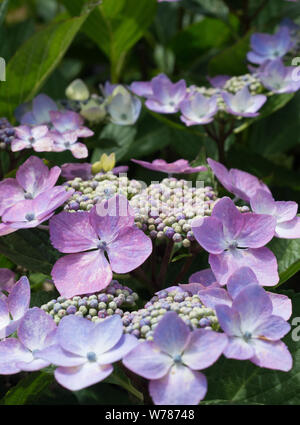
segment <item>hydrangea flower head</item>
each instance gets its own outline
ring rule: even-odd
[[[277,32],[273,35],[261,33],[256,33],[251,36],[251,46],[252,50],[247,55],[248,60],[253,63],[261,64],[268,60],[274,60],[282,57],[294,46],[294,42],[290,38],[289,30],[285,27],[280,27]]]
[[[26,125],[22,125],[15,128],[15,137],[11,143],[11,150],[14,152],[19,151],[25,149],[33,149],[37,152],[49,152],[53,150],[53,142],[47,126],[45,125],[41,125],[33,127],[30,127]]]
[[[205,377],[199,370],[207,368],[219,358],[227,344],[227,339],[225,335],[209,330],[196,330],[191,332],[187,325],[183,322],[175,312],[169,312],[161,319],[154,332],[154,340],[143,342],[136,346],[123,360],[124,365],[133,372],[149,380],[149,391],[154,403],[159,405],[170,404],[175,405],[198,404],[205,396],[207,389],[207,382]]]
[[[55,111],[58,109],[56,104],[51,98],[44,94],[40,94],[34,98],[32,102],[32,110],[27,112],[22,116],[20,117],[20,121],[22,125],[30,125],[28,126],[36,125],[38,126],[43,124],[47,124],[51,122],[50,111]]]
[[[230,113],[237,116],[248,117],[254,117],[258,116],[258,111],[263,105],[266,102],[267,98],[265,95],[251,95],[247,86],[240,90],[235,94],[232,94],[227,92],[223,92],[222,95],[224,101],[226,105],[226,110]]]
[[[134,225],[134,218],[126,198],[122,196],[116,196],[95,205],[90,212],[67,213],[63,212],[55,216],[50,222],[50,236],[53,246],[61,252],[70,254],[59,259],[55,264],[52,270],[52,276],[55,284],[61,295],[69,297],[82,294],[93,293],[106,287],[112,279],[112,271],[119,273],[126,273],[140,266],[152,252],[152,242],[145,234]],[[105,253],[108,255],[109,263],[106,258]]]
[[[85,144],[76,141],[78,140],[76,135],[68,132],[62,134],[57,132],[52,132],[51,135],[53,142],[53,147],[52,151],[57,152],[62,152],[68,150],[70,150],[74,157],[78,159],[86,158],[88,155],[88,150]]]
[[[265,191],[270,192],[267,186],[263,183],[256,177],[246,172],[236,169],[231,169],[228,171],[224,165],[212,159],[208,158],[207,161],[210,167],[219,181],[228,191],[232,193],[237,197],[245,201],[250,202],[251,197],[255,195],[256,191],[260,189]]]
[[[160,74],[152,79],[151,84],[153,94],[149,96],[145,104],[147,108],[153,111],[160,113],[174,113],[178,112],[180,107],[180,103],[185,99],[186,95],[186,82],[183,80],[181,80],[176,83],[172,83],[167,76],[163,74]]]
[[[55,166],[49,170],[42,160],[37,157],[32,156],[24,162],[18,169],[16,175],[16,179],[10,178],[4,179],[0,184],[0,216],[4,213],[5,210],[21,201],[33,199],[49,189],[52,189],[56,183],[61,171],[59,167]]]
[[[201,172],[207,170],[206,166],[191,167],[187,160],[181,159],[176,161],[172,163],[168,163],[162,159],[155,159],[152,163],[145,161],[132,159],[132,161],[148,169],[161,172],[168,173],[169,175],[174,174],[188,174]]]
[[[245,266],[252,268],[255,273],[260,284],[264,286],[271,286],[276,284],[279,279],[277,269],[277,263],[276,258],[272,252],[264,246],[274,237],[276,222],[275,218],[268,215],[249,213],[241,213],[236,207],[230,198],[224,197],[215,204],[211,217],[207,217],[193,220],[192,225],[192,229],[195,237],[198,242],[204,249],[210,253],[209,258],[209,263],[218,282],[222,285],[226,284],[230,275],[239,268]]]
[[[275,236],[282,238],[291,239],[300,238],[300,219],[297,215],[298,206],[296,202],[290,201],[286,202],[282,201],[275,201],[271,194],[262,190],[257,190],[256,194],[251,198],[250,203],[252,209],[255,213],[262,214],[268,214],[275,217],[276,221]]]
[[[213,96],[210,98],[205,97],[200,93],[191,93],[186,99],[181,102],[180,107],[181,114],[180,118],[187,126],[198,125],[202,125],[207,124],[213,121],[213,117],[216,113],[218,109],[217,100],[217,96]]]
[[[82,117],[77,113],[73,111],[51,111],[50,114],[51,120],[53,127],[53,131],[65,135],[70,135],[71,138],[77,139],[83,137],[90,137],[94,135],[94,132],[89,129],[83,125],[84,122]]]
[[[220,325],[229,338],[229,342],[224,351],[225,357],[243,360],[249,360],[258,366],[286,371],[290,370],[292,366],[292,358],[286,346],[280,339],[289,332],[290,326],[286,321],[279,316],[273,315],[273,310],[272,303],[265,291],[259,285],[248,285],[234,299],[231,307],[224,305],[216,305],[216,311]]]
[[[35,307],[26,312],[20,322],[18,329],[18,339],[14,338],[10,338],[0,342],[0,373],[5,375],[17,373],[21,371],[36,371],[50,365],[50,362],[39,358],[39,352],[48,346],[54,344],[57,330],[56,325],[52,318],[40,309]]]
[[[68,316],[63,318],[59,324],[57,332],[57,344],[44,349],[39,352],[39,356],[43,359],[59,366],[55,371],[55,378],[61,385],[70,390],[76,391],[94,384],[104,379],[113,372],[113,363],[121,359],[138,344],[137,339],[130,335],[124,335],[121,318],[117,315],[115,315],[106,319],[102,322],[96,324],[84,318],[76,316]]]
[[[15,332],[19,325],[20,321],[28,309],[30,301],[30,285],[27,277],[23,276],[13,287],[10,293],[6,299],[0,298],[0,339],[8,336]]]

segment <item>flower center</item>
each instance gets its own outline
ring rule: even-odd
[[[35,218],[35,214],[33,213],[28,213],[25,215],[25,219],[28,221],[33,221]]]
[[[174,356],[173,359],[175,363],[182,363],[182,358],[180,354],[178,354]]]
[[[24,198],[27,200],[33,199],[33,194],[31,193],[27,193],[27,191],[24,195]]]
[[[87,356],[88,361],[91,362],[95,362],[97,361],[97,357],[95,352],[88,352],[86,358]]]
[[[124,121],[127,120],[127,118],[128,118],[126,114],[122,113],[124,114],[121,114],[120,118],[122,118],[120,119]]]
[[[251,339],[252,335],[249,331],[246,331],[243,336],[243,339],[247,342]]]
[[[99,241],[97,245],[97,248],[101,250],[106,250],[107,248],[107,244],[108,246],[107,242],[100,240]]]

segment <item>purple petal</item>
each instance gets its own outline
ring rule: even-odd
[[[189,279],[189,283],[193,283],[195,282],[200,283],[205,286],[209,286],[217,281],[210,267],[206,269],[202,270],[191,275]]]
[[[238,337],[232,336],[228,338],[228,344],[224,350],[224,354],[227,358],[231,358],[239,360],[245,360],[249,359],[253,356],[254,352],[254,350],[252,346],[241,337]]]
[[[270,293],[268,292],[269,297],[272,303],[273,309],[273,315],[279,316],[283,318],[284,320],[288,320],[291,316],[292,312],[292,303],[290,299],[286,296],[281,294],[274,293]]]
[[[92,322],[82,317],[71,315],[69,316],[65,316],[59,323],[57,336],[59,343],[63,349],[73,354],[85,357],[87,352],[92,350],[89,349],[94,344],[90,340],[90,336],[96,325]]]
[[[282,201],[278,201],[274,204],[276,204],[276,214],[278,222],[279,223],[285,222],[294,219],[297,213],[298,208],[298,204],[296,202],[290,201],[286,202]]]
[[[110,364],[117,361],[121,360],[123,358],[136,347],[141,343],[132,335],[122,335],[121,339],[118,342],[114,347],[107,352],[97,356],[97,362],[100,364]]]
[[[247,202],[249,202],[256,193],[257,190],[262,190],[266,192],[271,193],[268,187],[256,177],[246,172],[236,169],[230,169],[229,172],[233,187],[232,193],[233,193],[240,198]]]
[[[56,379],[59,384],[68,389],[72,391],[77,391],[97,383],[103,380],[112,373],[113,367],[110,365],[101,366],[96,363],[87,362],[81,366],[69,367],[60,367],[56,369],[54,374]]]
[[[273,216],[251,213],[244,213],[243,216],[244,222],[244,226],[237,238],[239,247],[259,248],[267,244],[273,237],[275,233],[276,220]]]
[[[75,178],[75,177],[79,177],[83,179],[83,180],[87,180],[91,178],[92,176],[91,167],[92,169],[92,164],[88,163],[66,163],[61,166],[62,172],[62,177],[63,177],[67,180],[71,180]]]
[[[276,231],[275,235],[280,238],[291,239],[300,238],[300,217],[296,216],[293,220],[287,221],[283,223],[278,223],[276,227]]]
[[[228,171],[225,166],[218,162],[211,159],[212,158],[207,158],[207,161],[210,167],[217,178],[224,187],[230,192],[232,191],[232,185],[230,176]]]
[[[254,356],[250,360],[258,366],[267,368],[271,369],[280,370],[287,372],[292,368],[293,360],[291,355],[288,349],[284,343],[280,341],[272,342],[255,339],[253,342],[253,347],[255,351]]]
[[[4,268],[0,268],[0,291],[4,290],[8,292],[11,292],[11,290],[15,284],[15,274],[12,270]]]
[[[207,382],[206,378],[202,373],[193,371],[182,365],[178,366],[174,365],[168,374],[163,378],[150,381],[149,391],[155,405],[197,405],[204,397],[207,391]]]
[[[247,285],[254,284],[259,284],[255,274],[251,268],[247,267],[240,267],[242,268],[236,270],[230,277],[228,280],[227,284],[227,288],[228,292],[232,298],[235,298],[241,290],[243,290]]]
[[[181,289],[185,292],[188,292],[192,294],[192,295],[197,294],[198,294],[198,292],[206,288],[205,286],[199,283],[190,283],[188,284],[180,284],[178,285],[180,289]],[[175,286],[173,286],[174,290],[175,290],[178,288]],[[156,294],[158,294],[157,292]]]
[[[227,305],[217,305],[216,308],[216,313],[221,327],[225,333],[229,336],[238,336],[238,337],[242,336],[241,327],[241,322],[239,314],[236,310],[232,308]]]
[[[152,87],[151,82],[146,82],[140,81],[142,82],[133,82],[130,86],[130,90],[135,94],[142,97],[148,97],[153,95]]]
[[[53,246],[61,252],[66,253],[74,253],[97,248],[99,240],[96,233],[89,220],[89,212],[78,212],[74,213],[62,212],[59,214],[54,216],[50,221],[50,239]]]
[[[30,372],[36,371],[44,368],[50,365],[50,362],[40,359],[36,359],[34,357],[32,361],[22,362],[24,361],[17,361],[16,364],[16,368],[17,366],[20,370]]]
[[[87,146],[82,143],[76,143],[72,145],[70,149],[74,157],[78,159],[87,158],[88,156],[88,151]]]
[[[207,288],[198,292],[198,295],[201,301],[206,307],[210,308],[215,309],[216,306],[222,304],[230,306],[232,305],[232,300],[225,289],[221,288]]]
[[[79,366],[86,362],[86,356],[77,355],[65,350],[58,344],[54,344],[47,347],[41,350],[39,350],[35,353],[35,357],[43,360],[44,361],[48,362],[57,366],[68,367]]]
[[[0,216],[10,207],[20,201],[24,200],[24,191],[22,188],[15,179],[9,178],[8,179],[4,179],[0,184]]]
[[[102,252],[96,249],[96,251],[74,254],[70,254],[59,259],[54,266],[51,274],[56,287],[62,296],[71,297],[78,295],[97,292],[105,288],[111,282],[112,276],[111,268]]]
[[[7,375],[16,373],[20,372],[20,368],[15,364],[19,361],[31,362],[32,356],[31,352],[24,347],[16,338],[11,338],[0,342],[0,374]]]
[[[189,335],[190,331],[188,327],[180,317],[174,312],[167,312],[164,316],[159,322],[155,330],[154,335],[154,341],[157,346],[164,352],[172,356],[182,353],[188,340]]]
[[[4,236],[9,234],[15,232],[17,229],[10,227],[10,226],[3,223],[0,223],[0,236]]]
[[[183,355],[182,360],[186,365],[192,369],[197,370],[205,369],[215,363],[222,353],[227,344],[228,340],[226,334],[218,333],[210,330],[200,329],[192,332],[188,343],[186,347]]]
[[[1,331],[8,325],[10,321],[8,305],[5,299],[0,299],[0,329]],[[2,336],[1,337],[2,339]]]
[[[141,376],[147,379],[157,379],[161,378],[167,374],[173,362],[172,358],[166,354],[160,351],[156,344],[151,341],[147,341],[141,343],[135,348],[123,359],[123,363],[128,369]]]
[[[119,315],[114,315],[107,318],[103,321],[95,325],[89,332],[89,346],[93,352],[100,355],[107,352],[112,349],[120,340],[123,333],[123,326],[122,321]]]
[[[279,278],[277,269],[278,267],[276,257],[268,248],[262,247],[264,248],[251,249],[233,250],[232,252],[228,251],[218,255],[209,254],[209,263],[216,277],[218,282],[222,285],[226,284],[230,276],[238,269],[242,267],[248,267],[252,269],[256,275],[258,281],[261,286],[272,286],[279,282]]]
[[[39,124],[48,123],[51,121],[50,117],[49,112],[57,110],[57,106],[56,104],[51,98],[44,94],[40,94],[34,98],[33,103],[33,113],[35,120],[35,124]]]
[[[218,254],[222,253],[226,247],[223,230],[223,225],[221,221],[217,218],[211,217],[204,217],[206,218],[194,219],[192,222],[192,230],[195,237],[198,243],[207,251],[211,253]]]
[[[240,239],[240,233],[243,229],[244,223],[244,215],[237,208],[234,203],[229,197],[224,197],[218,201],[215,205],[212,212],[212,217],[221,221],[223,226],[224,237],[229,241],[234,240],[237,238]]]
[[[135,227],[125,227],[119,231],[113,242],[109,244],[107,251],[112,270],[117,273],[126,273],[135,269],[145,262],[152,252],[152,240],[139,229]]]
[[[283,318],[278,316],[272,315],[266,321],[261,324],[253,331],[253,335],[259,338],[261,337],[266,338],[269,340],[273,340],[275,341],[280,339],[290,331],[291,327]]]
[[[27,277],[23,276],[19,280],[13,288],[9,295],[7,300],[9,311],[15,321],[19,319],[24,316],[25,312],[28,310],[30,302],[30,284]]]
[[[56,325],[54,321],[51,316],[42,310],[36,307],[34,307],[26,312],[20,323],[18,330],[18,337],[22,344],[26,347],[32,351],[37,349],[41,349],[45,346],[45,341],[49,333],[56,329]]]
[[[258,214],[266,214],[275,215],[276,213],[276,205],[273,196],[269,193],[263,190],[260,189],[256,191],[255,196],[251,197],[250,204],[253,211]]]

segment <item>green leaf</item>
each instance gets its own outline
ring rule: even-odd
[[[229,28],[225,23],[218,19],[206,17],[206,18],[187,27],[176,35],[171,42],[170,46],[176,55],[176,59],[183,63],[189,62],[195,59],[205,51],[212,48],[217,49],[221,47],[231,39],[231,32]]]
[[[130,393],[136,398],[140,401],[143,402],[144,396],[143,398],[143,394],[134,387],[122,368],[118,366],[114,366],[114,372],[107,378],[105,382],[113,384],[120,386]]]
[[[250,33],[249,33],[239,40],[232,46],[224,50],[213,58],[210,60],[208,67],[209,75],[212,76],[220,74],[237,75],[243,74],[248,72],[246,64],[246,55],[249,49],[249,45]]]
[[[0,405],[21,405],[30,404],[37,399],[42,392],[54,381],[54,375],[44,372],[35,372],[20,380],[16,386],[9,390],[5,396],[0,401]]]
[[[300,270],[300,240],[298,239],[291,240],[285,239],[274,238],[269,245],[270,248],[274,253],[277,259],[278,265],[278,270],[280,277],[280,281],[277,286],[279,286],[285,282]]]
[[[53,266],[58,258],[59,254],[51,245],[49,241],[49,234],[43,230],[35,229],[28,229],[24,230],[19,230],[16,232],[0,238],[0,252],[13,262],[29,270],[50,275]]]
[[[111,124],[106,125],[100,135],[98,145],[100,146],[94,150],[92,157],[92,161],[93,163],[99,160],[100,156],[104,153],[109,154],[114,152],[116,156],[116,160],[119,161],[125,156],[134,140],[136,135],[136,128],[132,126],[122,126],[110,123]]]
[[[111,76],[112,82],[117,82],[127,53],[143,35],[148,26],[149,26],[154,18],[157,0],[104,0],[103,3],[92,11],[82,29],[99,47],[109,58],[111,62],[112,75]],[[71,14],[75,15],[81,13],[84,2],[80,0],[62,0],[63,4],[67,7]]]
[[[208,381],[208,392],[205,398],[206,403],[214,404],[218,400],[222,400],[224,404],[256,404],[279,405],[300,405],[299,393],[300,389],[300,343],[292,339],[293,332],[290,332],[284,339],[293,357],[293,367],[290,372],[285,372],[261,368],[253,364],[249,361],[244,361],[230,360],[223,357],[212,367],[205,371]],[[293,317],[300,317],[300,294],[293,294],[292,298],[293,308]]]
[[[7,81],[1,82],[0,101],[0,115],[5,115],[12,119],[14,110],[19,104],[31,100],[41,87],[47,78],[59,63],[87,16],[80,17],[71,19],[52,24],[37,33],[24,43],[21,47],[8,63],[6,71]]]

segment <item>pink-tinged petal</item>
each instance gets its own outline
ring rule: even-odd
[[[275,236],[286,239],[293,239],[300,238],[300,217],[297,216],[292,220],[277,224],[275,231]]]
[[[233,193],[240,198],[247,202],[249,202],[256,193],[256,191],[261,189],[269,193],[271,192],[268,187],[256,177],[246,172],[236,169],[231,169],[229,172],[230,178],[232,182],[233,188]]]
[[[182,319],[174,312],[167,312],[164,316],[160,321],[157,326],[154,333],[154,341],[157,346],[164,352],[171,356],[180,355],[183,351],[190,335],[190,331],[188,327]]]
[[[47,123],[51,121],[50,117],[49,112],[57,110],[57,106],[55,102],[49,97],[46,95],[42,93],[37,96],[33,99],[33,114],[35,118],[35,124],[38,124]]]
[[[204,398],[207,391],[207,382],[206,378],[202,373],[193,371],[182,365],[174,365],[168,374],[164,377],[160,379],[150,381],[149,391],[155,405],[196,405]]]
[[[253,356],[254,352],[254,350],[252,346],[241,337],[238,337],[232,336],[228,338],[228,344],[224,350],[224,354],[227,358],[231,358],[239,360],[245,360],[249,359]]]
[[[252,342],[255,353],[253,357],[250,360],[258,366],[271,369],[280,370],[287,372],[291,369],[293,364],[293,360],[291,355],[288,349],[284,343],[280,341],[272,342],[256,339],[252,341]]]
[[[292,201],[285,202],[283,201],[278,201],[275,203],[276,207],[276,214],[278,223],[282,223],[294,219],[297,213],[298,208],[298,204],[296,202]]]
[[[283,318],[284,320],[288,320],[291,316],[292,312],[292,303],[290,299],[286,296],[281,294],[273,293],[269,293],[268,291],[268,295],[272,303],[273,309],[273,315],[279,316]]]
[[[278,316],[273,315],[268,317],[267,321],[260,324],[253,332],[253,336],[258,337],[256,338],[263,337],[269,340],[273,340],[275,341],[280,339],[290,331],[291,327],[283,318]]]
[[[233,300],[232,308],[239,312],[241,323],[241,328],[242,332],[249,332],[252,334],[256,334],[256,329],[260,326],[264,326],[265,322],[271,320],[271,316],[273,309],[271,301],[267,293],[263,288],[256,284],[252,284],[254,285],[249,285],[241,291],[239,293]],[[280,319],[281,321],[284,319]]]
[[[117,344],[121,337],[123,333],[123,326],[122,321],[119,315],[114,315],[107,318],[103,321],[95,325],[89,332],[89,346],[93,352],[100,355],[110,350]]]
[[[232,191],[232,185],[230,176],[228,171],[226,167],[222,164],[209,158],[208,157],[207,161],[210,167],[217,178],[224,187],[230,192]]]
[[[22,188],[15,179],[11,178],[8,178],[0,182],[0,216],[10,207],[20,201],[24,200],[24,192]]]
[[[126,197],[121,195],[112,197],[97,204],[90,212],[90,222],[99,237],[107,242],[112,241],[122,228],[134,225],[134,213]]]
[[[204,217],[206,218],[194,219],[192,222],[192,230],[195,237],[198,243],[207,251],[211,253],[218,254],[222,253],[227,247],[225,243],[223,228],[222,222],[218,218],[210,217]]]
[[[16,367],[17,367],[22,371],[32,372],[35,371],[42,369],[50,365],[50,362],[41,359],[37,359],[33,358],[33,360],[28,362],[17,361],[16,363]]]
[[[72,391],[77,391],[97,383],[103,380],[112,373],[113,369],[112,365],[107,365],[101,366],[96,363],[87,362],[81,366],[69,367],[60,367],[56,369],[54,374],[56,379],[59,384],[68,389]]]
[[[251,197],[250,202],[251,207],[254,212],[258,214],[268,214],[272,215],[276,214],[276,205],[273,196],[269,193],[263,190],[259,189],[258,189],[253,197]]]
[[[5,268],[0,268],[0,291],[4,290],[8,292],[11,292],[11,290],[15,284],[15,274],[12,270]]]
[[[228,251],[218,255],[209,254],[209,263],[220,285],[225,285],[232,274],[238,269],[242,267],[248,267],[252,269],[256,275],[258,281],[261,286],[274,286],[279,280],[277,260],[274,254],[267,248],[263,247],[264,248],[250,249],[236,249],[232,251]]]
[[[70,149],[74,157],[78,159],[85,158],[89,157],[88,156],[88,150],[86,146],[82,143],[76,143],[72,145]]]
[[[98,364],[109,364],[120,360],[123,358],[135,348],[140,344],[140,343],[137,338],[132,335],[122,335],[121,339],[118,342],[113,348],[105,353],[98,355],[97,356],[97,360]]]
[[[31,352],[24,347],[16,338],[11,338],[0,342],[0,374],[7,375],[16,373],[20,372],[20,368],[16,366],[16,362],[21,361],[29,362],[33,359]]]
[[[151,239],[147,236],[141,230],[136,227],[125,227],[120,230],[113,242],[109,244],[107,251],[108,256],[112,270],[117,273],[126,273],[135,269],[145,262],[152,252],[153,247]]]
[[[53,141],[51,137],[45,137],[36,141],[32,146],[35,152],[52,152],[54,149],[53,145]]]
[[[227,336],[225,334],[219,333],[210,330],[200,329],[192,332],[188,343],[183,354],[182,359],[183,363],[192,369],[197,370],[201,370],[206,368],[212,365],[219,358],[226,346],[228,342]]]
[[[14,232],[18,229],[13,228],[8,225],[7,225],[4,223],[0,223],[0,236],[4,236]]]
[[[67,180],[71,180],[75,178],[75,177],[79,177],[83,179],[83,180],[87,180],[91,178],[92,176],[91,167],[92,169],[92,164],[88,163],[66,163],[61,166],[62,173],[62,177],[66,179]]]
[[[209,286],[217,281],[210,267],[206,269],[202,270],[191,275],[189,279],[189,283],[193,283],[195,282],[200,283],[205,286]]]
[[[71,130],[75,130],[82,126],[84,121],[82,117],[77,113],[72,111],[52,111],[50,112],[50,116],[53,126],[54,124],[55,129],[61,133]]]
[[[42,125],[40,126],[36,126],[31,129],[31,134],[34,139],[39,139],[43,138],[47,135],[48,131],[49,131],[47,126],[46,125]]]
[[[41,159],[37,157],[32,156],[22,164],[19,168],[16,175],[16,179],[18,182],[24,189],[27,193],[33,195],[32,197],[34,197],[46,190],[53,188],[59,176],[61,171],[59,167],[55,166],[50,171]]]
[[[26,125],[20,125],[22,126],[15,127],[15,132],[17,140],[18,139],[22,139],[26,140],[30,138],[31,136],[31,127],[30,127]]]
[[[89,220],[89,212],[78,212],[74,213],[62,212],[53,217],[50,221],[50,239],[53,246],[61,252],[66,253],[74,253],[97,248],[99,240],[96,233]]]
[[[229,336],[236,336],[240,337],[242,336],[241,327],[241,322],[239,314],[237,311],[227,305],[221,305],[221,304],[216,306],[216,313],[221,327],[225,333]]]
[[[206,307],[210,308],[215,309],[216,305],[220,305],[221,304],[231,306],[232,304],[232,300],[225,289],[221,288],[206,288],[208,289],[201,290],[197,293],[201,301]]]
[[[251,284],[259,284],[255,274],[251,268],[247,267],[240,267],[242,268],[236,270],[230,277],[228,280],[227,284],[227,288],[229,295],[233,298],[235,298],[241,290],[242,290],[247,286]]]
[[[71,297],[78,295],[97,292],[108,286],[112,279],[112,273],[111,268],[103,253],[98,250],[90,252],[71,254],[61,258],[55,263],[51,274],[56,287],[62,296]]]
[[[84,364],[86,361],[86,355],[77,355],[65,350],[58,344],[54,344],[36,352],[35,353],[35,357],[48,362],[57,366],[68,367],[78,366]]]
[[[244,227],[238,237],[238,246],[240,247],[259,248],[267,244],[273,237],[275,233],[276,221],[274,217],[267,215],[258,214],[250,213],[243,213]]]
[[[90,338],[91,332],[95,329],[96,325],[92,322],[82,317],[71,315],[63,318],[59,324],[57,336],[59,343],[63,349],[77,355],[85,356],[90,349],[93,345],[93,340],[91,343]]]
[[[31,144],[27,141],[26,140],[18,139],[14,138],[11,143],[11,148],[12,152],[13,152],[22,151],[20,150],[31,148]]]
[[[123,359],[123,363],[128,369],[137,374],[147,379],[157,379],[161,378],[167,374],[169,370],[173,363],[172,358],[166,354],[161,352],[158,346],[154,342],[150,341],[140,343]]]
[[[206,288],[205,286],[199,283],[191,283],[187,284],[180,284],[178,285],[183,291],[191,293],[192,295],[197,294],[198,294],[198,292]],[[173,286],[174,290],[176,290],[176,286]]]
[[[23,276],[19,280],[13,288],[9,295],[7,300],[9,311],[15,321],[23,317],[26,311],[28,310],[30,302],[30,284],[27,277]]]
[[[38,308],[34,307],[26,312],[20,323],[18,330],[18,337],[22,344],[26,347],[32,351],[37,349],[41,349],[44,347],[46,338],[50,332],[56,329],[56,324],[50,315]]]
[[[9,323],[10,322],[9,311],[7,302],[3,299],[0,299],[0,330],[4,329]]]
[[[133,82],[130,86],[130,90],[135,94],[142,97],[148,97],[153,95],[152,87],[151,82],[146,82],[140,81],[142,82]]]
[[[234,203],[229,197],[224,197],[218,201],[215,205],[212,212],[212,217],[221,221],[223,226],[224,238],[229,241],[234,240],[237,238],[243,228],[244,224],[244,215],[237,208]]]

